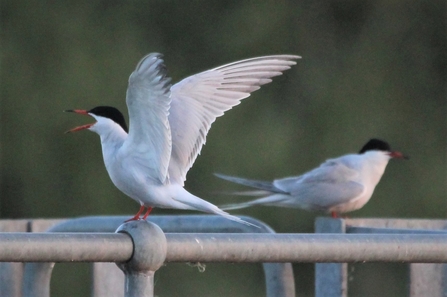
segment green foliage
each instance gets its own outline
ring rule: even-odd
[[[114,188],[105,171],[97,135],[87,132],[69,135],[62,134],[69,128],[84,123],[86,119],[62,113],[63,109],[88,109],[105,103],[126,110],[125,94],[128,77],[143,54],[155,51],[163,53],[170,74],[175,81],[203,70],[240,59],[269,54],[296,54],[304,56],[296,66],[253,95],[214,124],[201,155],[188,175],[186,189],[216,204],[224,204],[241,199],[214,195],[216,191],[234,189],[234,186],[212,177],[214,172],[264,179],[300,174],[318,165],[327,158],[357,151],[371,137],[382,138],[412,157],[408,162],[391,161],[371,201],[363,209],[349,215],[359,217],[446,218],[446,114],[445,85],[446,71],[445,4],[441,1],[265,1],[261,3],[253,1],[45,1],[2,0],[1,5],[1,185],[0,218],[39,218],[126,214],[136,213],[138,205]],[[249,279],[262,287],[262,275],[256,270],[257,280],[253,280],[249,269],[225,269],[225,264],[213,269],[211,263],[205,272],[187,276],[192,267],[168,270],[181,281],[182,291],[201,296],[218,296],[214,292],[235,296],[259,296],[259,289],[239,281]],[[261,219],[282,232],[311,232],[315,215],[296,210],[258,207],[237,212]],[[295,265],[299,296],[312,296],[311,265]],[[353,295],[368,296],[363,290],[382,279],[376,274],[354,287]],[[165,285],[156,288],[160,296],[177,295],[175,286]],[[55,296],[64,291],[56,282]],[[174,277],[160,270],[160,278]],[[180,212],[155,210],[156,214]],[[379,275],[393,275],[394,268]],[[373,295],[387,296],[385,291]],[[83,287],[80,282],[72,287]]]

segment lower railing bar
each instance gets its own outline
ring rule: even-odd
[[[447,262],[447,236],[435,234],[331,234],[257,234],[251,233],[241,234],[201,233],[166,233],[167,243],[167,251],[166,262],[366,262],[401,262],[430,263]],[[0,261],[9,262],[47,261],[56,262],[91,261],[125,261],[130,258],[132,251],[131,238],[124,234],[58,233],[37,233],[33,234],[25,233],[5,233],[0,235]]]
[[[199,262],[340,262],[363,262],[367,261],[382,262],[413,262],[424,263],[447,262],[447,235],[391,235],[383,234],[379,235],[369,234],[365,235],[355,234],[196,234],[192,235],[166,233],[168,245],[168,253],[165,261],[174,262],[182,262],[186,261]]]
[[[133,251],[133,244],[131,239],[127,234],[113,233],[0,233],[0,261],[5,262],[125,262],[131,258]]]

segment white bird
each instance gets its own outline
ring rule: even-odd
[[[225,180],[258,189],[253,191],[234,192],[230,194],[257,196],[266,196],[255,200],[220,207],[225,210],[238,209],[256,205],[263,205],[293,208],[299,208],[310,211],[320,211],[331,213],[333,217],[338,217],[338,214],[353,211],[361,208],[369,201],[375,188],[382,176],[390,158],[409,158],[397,151],[392,151],[388,143],[377,139],[371,139],[362,148],[358,154],[350,154],[327,160],[318,167],[300,176],[289,177],[275,180],[273,182],[252,180],[219,174],[215,175]]]
[[[129,131],[122,113],[113,107],[99,106],[89,110],[66,110],[93,117],[97,122],[70,129],[67,133],[87,129],[100,135],[104,162],[108,173],[115,186],[128,196],[140,203],[140,210],[131,220],[138,220],[146,207],[148,209],[142,219],[146,219],[153,207],[196,210],[208,213],[217,214],[234,221],[250,224],[223,211],[216,206],[184,190],[184,183],[188,171],[192,166],[206,140],[206,135],[215,119],[247,97],[261,86],[270,82],[272,77],[280,75],[296,63],[300,56],[288,55],[279,55],[259,57],[235,62],[193,75],[171,86],[161,54],[153,53],[144,57],[130,76],[126,99],[129,115]]]

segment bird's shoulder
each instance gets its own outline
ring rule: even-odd
[[[354,180],[359,174],[352,162],[351,158],[345,158],[344,157],[329,159],[324,162],[319,166],[301,175],[282,178],[273,180],[273,185],[281,190],[288,191],[301,184],[318,183],[337,183]]]
[[[354,155],[348,155],[337,158],[329,159],[324,162],[318,167],[308,172],[302,176],[301,180],[309,182],[309,181],[322,182],[338,182],[342,181],[351,180],[357,176],[358,174],[353,158],[350,157]]]

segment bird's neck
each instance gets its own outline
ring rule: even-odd
[[[376,184],[378,183],[385,170],[390,158],[389,157],[389,156],[381,152],[377,152],[373,151],[374,152],[369,152],[365,153],[366,162],[363,168],[364,171],[367,175],[369,172],[369,176],[372,182]]]
[[[127,137],[127,133],[121,129],[115,129],[113,130],[103,131],[100,135],[102,149],[104,160],[107,166],[108,161],[114,158],[117,152],[122,146]]]

